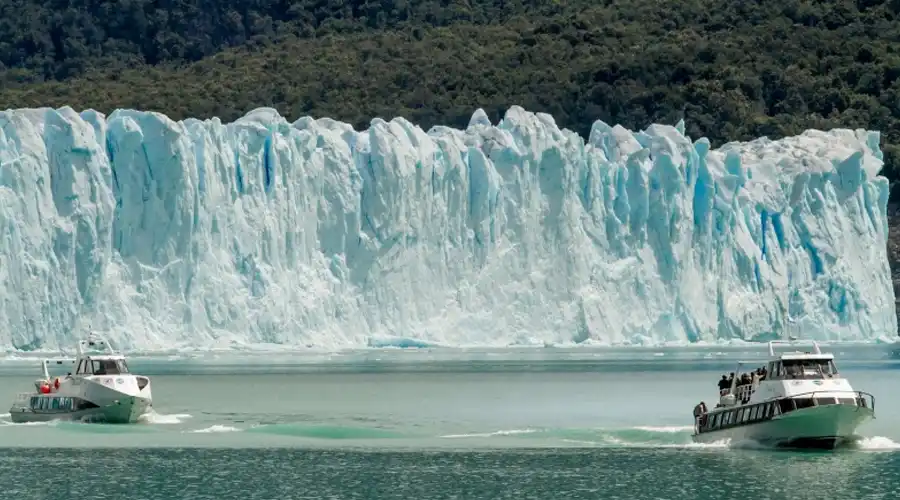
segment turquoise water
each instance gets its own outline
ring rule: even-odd
[[[730,498],[731,493],[749,498],[895,498],[900,489],[900,405],[894,395],[900,361],[889,346],[837,346],[838,366],[856,388],[875,395],[877,418],[859,430],[863,438],[851,448],[830,452],[784,452],[732,447],[727,443],[696,445],[691,442],[691,410],[699,400],[714,401],[719,375],[735,370],[735,361],[764,359],[764,348],[527,349],[498,351],[432,350],[384,350],[334,354],[220,355],[133,359],[131,370],[152,376],[155,412],[143,423],[129,426],[72,423],[14,424],[0,417],[0,484],[19,485],[15,498],[57,498],[39,494],[39,470],[66,470],[56,481],[70,492],[87,492],[91,481],[106,485],[98,498]],[[39,367],[34,361],[0,359],[0,401],[12,401],[14,394],[31,388]],[[791,482],[803,480],[817,486],[792,491]],[[747,474],[758,475],[771,486],[747,480]]]

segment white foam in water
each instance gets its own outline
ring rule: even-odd
[[[0,421],[0,425],[7,426],[56,426],[61,420],[54,420],[38,422],[14,422],[4,419]]]
[[[364,132],[327,118],[287,121],[271,109],[256,109],[231,125],[216,120],[175,122],[159,114],[119,109],[108,117],[92,111],[18,109],[0,113],[0,257],[5,285],[0,306],[0,346],[9,349],[67,349],[88,328],[104,332],[122,349],[202,349],[264,345],[334,348],[368,346],[474,346],[727,342],[781,329],[785,299],[801,336],[829,340],[872,340],[896,331],[893,290],[886,255],[888,181],[877,174],[882,167],[879,133],[860,130],[811,131],[779,141],[763,139],[711,149],[707,140],[684,137],[684,126],[653,125],[639,133],[596,121],[588,141],[556,125],[552,117],[512,107],[496,126],[479,109],[465,131],[437,126],[426,133],[403,118],[373,121]]]
[[[145,414],[140,417],[141,422],[150,424],[171,425],[183,423],[183,421],[193,417],[189,414],[160,414],[152,411],[149,413]]]
[[[479,438],[503,436],[511,436],[538,433],[536,432],[541,432],[535,429],[514,429],[512,430],[501,430],[492,432],[482,433],[454,434],[439,436],[442,438],[450,439],[471,438]]]
[[[692,426],[665,426],[661,427],[655,426],[638,426],[634,429],[641,430],[650,432],[667,433],[680,433],[694,430]]]
[[[891,451],[900,450],[900,443],[898,443],[889,438],[880,436],[875,436],[873,437],[864,437],[856,442],[856,448],[869,451]]]
[[[207,428],[190,431],[192,433],[219,433],[236,432],[240,432],[241,429],[235,427],[223,425],[213,425]]]

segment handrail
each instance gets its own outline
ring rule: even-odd
[[[807,397],[811,398],[814,406],[819,406],[815,394],[827,394],[831,395],[838,394],[853,394],[856,400],[866,400],[865,396],[868,396],[870,407],[873,412],[875,411],[875,397],[870,393],[864,391],[852,390],[821,390],[817,391],[812,391],[801,393],[773,397],[759,402],[760,403],[764,403],[785,400],[792,400]],[[861,406],[857,404],[857,409]]]
[[[769,354],[773,357],[775,356],[774,345],[777,344],[781,344],[792,345],[797,343],[796,340],[798,339],[793,339],[788,341],[782,340],[773,340],[768,342]],[[815,340],[811,341],[814,350],[813,354],[822,354],[821,350],[818,344]]]
[[[875,409],[875,399],[874,395],[864,391],[852,390],[854,391],[840,390],[821,390],[819,391],[814,391],[789,395],[791,396],[785,396],[779,399],[795,399],[801,396],[809,395],[813,401],[814,405],[818,406],[817,400],[815,397],[816,394],[854,394],[857,400],[865,400],[864,396],[868,396],[873,413]]]
[[[736,398],[743,400],[747,396],[751,396],[754,391],[753,384],[745,384],[737,387],[736,386],[735,393]]]
[[[864,394],[873,398],[873,395],[864,391],[854,390],[819,390],[815,391],[811,391],[807,392],[788,395],[783,396],[778,398],[771,398],[775,399],[792,398],[798,396],[812,395],[820,393],[845,393],[860,394]]]
[[[813,399],[815,405],[818,406],[815,397],[816,394],[827,394],[832,395],[849,394],[853,394],[856,399],[863,399],[867,395],[873,412],[875,408],[875,397],[868,392],[855,390],[819,390],[787,395],[775,396],[767,399],[745,404],[736,404],[733,408],[744,406],[748,404],[750,405],[777,401],[794,399],[804,397],[809,397]],[[736,401],[743,401],[735,393]],[[741,387],[751,387],[749,384]],[[727,391],[725,395],[731,393]],[[720,395],[725,391],[723,390]]]

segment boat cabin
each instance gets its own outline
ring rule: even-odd
[[[75,358],[59,358],[42,360],[42,372],[43,378],[35,382],[38,392],[47,393],[58,387],[58,379],[52,382],[48,368],[50,364],[63,365],[75,365],[74,375],[79,376],[106,375],[118,375],[130,373],[125,357],[115,352],[105,339],[90,339],[80,341],[77,345],[77,354]],[[74,374],[69,372],[66,378]],[[89,354],[88,351],[94,351],[94,354]]]
[[[764,363],[751,372],[742,372],[742,367],[750,363],[740,361],[736,371],[725,386],[720,380],[720,401],[716,408],[745,404],[752,401],[766,400],[781,396],[791,396],[807,392],[822,392],[830,389],[838,391],[851,390],[848,382],[841,377],[835,364],[833,354],[822,353],[818,345],[813,343],[813,352],[789,352],[776,355],[771,341],[769,347],[771,360]]]
[[[103,338],[92,337],[79,342],[77,346],[78,351],[75,375],[87,376],[94,375],[117,375],[130,373],[129,369],[124,357],[116,352],[108,342]],[[88,351],[98,351],[102,354],[88,354]]]
[[[769,362],[766,368],[767,380],[820,380],[837,376],[838,372],[831,354],[820,354],[805,353],[801,354],[783,354],[780,359]]]
[[[89,376],[90,375],[113,375],[126,374],[130,373],[126,362],[124,358],[119,356],[87,356],[80,359],[76,368],[75,375]]]

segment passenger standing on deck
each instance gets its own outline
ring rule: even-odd
[[[706,424],[708,408],[703,400],[694,409],[695,418],[697,421],[699,426],[702,427]]]
[[[727,376],[723,374],[721,380],[718,381],[718,387],[720,391],[726,389],[730,388],[731,383],[730,382],[727,378]]]
[[[695,406],[693,410],[693,415],[695,419],[695,422],[698,427],[702,427],[702,418],[705,414],[705,403],[701,401],[701,403]]]

